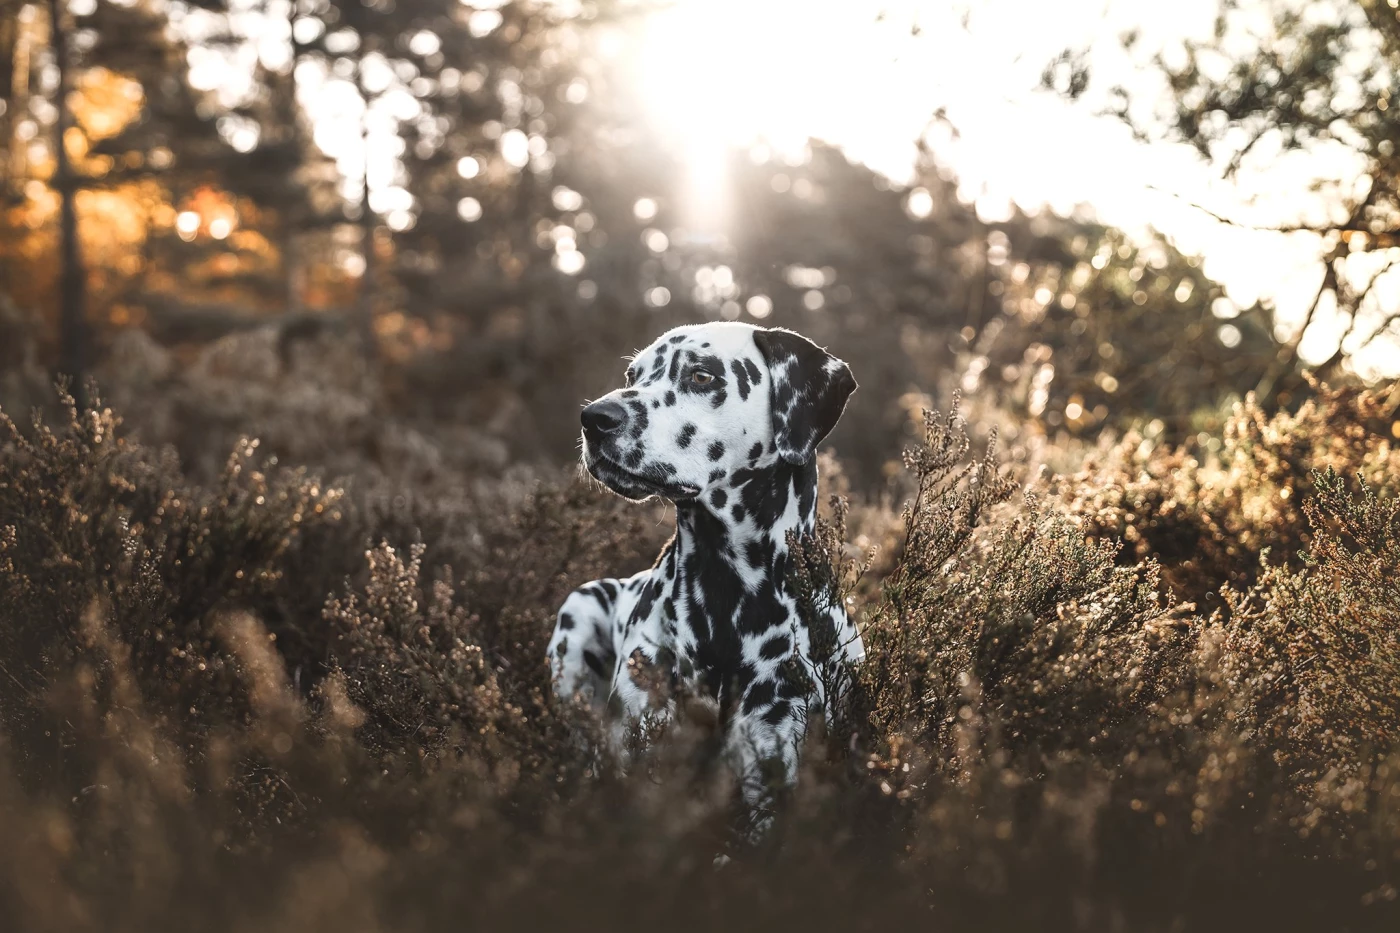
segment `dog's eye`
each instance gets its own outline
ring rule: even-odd
[[[706,371],[697,369],[691,372],[691,378],[692,382],[698,385],[707,385],[714,381],[715,376]]]

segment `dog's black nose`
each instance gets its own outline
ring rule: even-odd
[[[623,424],[627,416],[626,410],[619,402],[608,400],[600,400],[590,404],[583,409],[581,419],[585,432],[596,435],[606,435],[616,432]]]

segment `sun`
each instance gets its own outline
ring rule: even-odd
[[[648,17],[641,36],[640,63],[646,82],[643,92],[654,118],[687,136],[719,137],[735,145],[761,138],[771,142],[802,132],[808,122],[809,98],[819,82],[811,80],[826,54],[824,30],[815,28],[813,6],[784,0],[680,0]]]
[[[830,29],[816,21],[829,15],[807,4],[785,0],[681,0],[648,16],[637,37],[635,62],[639,92],[649,120],[657,131],[671,138],[683,156],[687,177],[685,211],[688,223],[699,228],[718,228],[725,222],[727,181],[725,165],[732,150],[762,144],[778,154],[801,150],[821,124],[813,119],[814,102],[824,94],[830,100]]]

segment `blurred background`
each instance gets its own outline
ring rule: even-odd
[[[909,436],[910,413],[960,390],[992,405],[1010,455],[1136,423],[1149,437],[1209,447],[1229,402],[1254,391],[1266,409],[1297,404],[1308,368],[1332,382],[1391,380],[1400,370],[1400,254],[1397,0],[1185,0],[1167,5],[1108,0],[954,2],[729,0],[507,2],[435,0],[0,0],[0,404],[13,413],[46,401],[55,372],[89,375],[144,440],[175,445],[196,475],[216,470],[241,433],[257,433],[273,453],[334,468],[403,460],[405,444],[483,474],[574,459],[579,404],[617,384],[623,356],[677,323],[724,319],[795,328],[849,360],[862,386],[833,441],[854,487],[880,489]]]

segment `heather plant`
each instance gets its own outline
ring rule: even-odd
[[[1389,772],[1400,740],[1400,708],[1396,701],[1400,670],[1400,505],[1393,487],[1378,490],[1362,482],[1354,495],[1341,475],[1329,467],[1312,475],[1313,496],[1303,502],[1310,539],[1296,571],[1262,553],[1260,581],[1247,591],[1228,593],[1230,615],[1216,620],[1224,685],[1239,700],[1233,711],[1252,738],[1270,749],[1270,765],[1307,805],[1300,828],[1307,833],[1326,815],[1321,806],[1344,818],[1356,809],[1373,816],[1400,808],[1400,801],[1382,799],[1397,786]],[[1376,795],[1372,806],[1357,806],[1356,795]]]
[[[1062,743],[1132,744],[1141,712],[1180,682],[1190,607],[1159,597],[1157,569],[1151,562],[1128,568],[1116,566],[1114,545],[1087,541],[1073,523],[1028,492],[1019,508],[1008,503],[1017,486],[1000,471],[993,437],[980,461],[962,463],[970,442],[955,412],[942,418],[931,412],[925,419],[925,442],[905,457],[918,480],[918,493],[904,511],[905,547],[866,623],[872,661],[861,672],[875,735],[887,737],[888,754],[876,767],[889,772],[891,786],[917,792],[918,765],[957,771],[962,727],[985,708],[995,710],[997,733],[1008,750],[1031,749],[1043,756]],[[993,520],[979,528],[978,517],[990,512]]]
[[[1217,594],[1224,583],[1245,590],[1257,579],[1261,552],[1268,547],[1274,560],[1296,568],[1310,531],[1302,505],[1313,493],[1313,472],[1330,467],[1357,482],[1389,487],[1400,466],[1394,442],[1400,410],[1400,391],[1394,386],[1378,389],[1321,386],[1294,411],[1268,415],[1252,396],[1231,407],[1220,436],[1190,447],[1163,446],[1136,430],[1086,463],[1083,469],[1055,484],[1060,500],[1091,538],[1123,541],[1122,560],[1135,562],[1153,556],[1162,564],[1164,581],[1174,592],[1209,609],[1223,607]]]
[[[769,841],[716,871],[713,859],[731,837],[734,783],[706,757],[708,722],[687,710],[648,757],[623,774],[587,752],[596,720],[552,696],[543,652],[555,607],[578,581],[645,568],[671,529],[662,509],[621,503],[586,483],[518,472],[482,476],[424,434],[434,471],[381,471],[344,449],[345,484],[240,440],[208,480],[185,473],[178,454],[133,440],[113,411],[61,397],[61,419],[0,426],[0,832],[18,842],[0,857],[0,908],[23,929],[439,929],[468,917],[492,928],[615,924],[621,915],[680,928],[787,921],[818,929],[872,923],[1157,929],[1250,925],[1375,928],[1394,918],[1400,811],[1395,712],[1397,515],[1385,396],[1323,390],[1295,414],[1244,419],[1223,438],[1217,459],[1136,438],[1075,477],[1027,481],[998,460],[994,440],[978,455],[959,416],[929,414],[907,463],[909,501],[901,512],[852,492],[833,461],[822,468],[833,501],[811,535],[793,542],[792,582],[809,625],[839,603],[862,625],[869,657],[858,669],[827,665],[841,716],[810,733],[801,779]],[[1226,542],[1199,571],[1153,540],[1189,517],[1195,533]],[[1204,611],[1183,600],[1208,578],[1223,597]],[[1145,530],[1119,546],[1110,519]]]
[[[187,484],[173,455],[128,444],[119,435],[119,418],[107,408],[80,409],[69,394],[60,392],[65,419],[54,428],[37,419],[27,435],[0,412],[0,515],[5,515],[0,550],[0,604],[4,606],[5,708],[12,724],[34,708],[34,697],[47,679],[46,668],[82,650],[84,617],[99,611],[119,635],[148,700],[158,702],[175,727],[197,729],[238,714],[246,700],[227,678],[228,663],[211,623],[221,609],[246,607],[285,617],[304,601],[299,589],[305,580],[288,581],[285,566],[303,557],[304,529],[329,527],[341,521],[340,494],[299,470],[279,469],[256,461],[257,441],[246,439],[235,448],[212,489]],[[63,742],[62,737],[49,734],[43,740]]]
[[[875,551],[869,552],[861,563],[851,556],[847,538],[848,500],[834,493],[829,500],[828,516],[819,515],[811,532],[803,535],[788,531],[788,583],[795,595],[799,619],[808,632],[809,656],[814,670],[789,673],[817,682],[810,685],[815,695],[826,699],[824,714],[833,719],[823,724],[837,740],[850,737],[853,728],[851,703],[854,684],[854,667],[846,662],[846,646],[841,641],[833,613],[849,612],[856,607],[855,590],[873,562]]]

